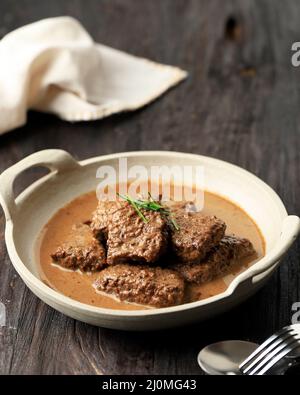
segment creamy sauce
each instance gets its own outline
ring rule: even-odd
[[[53,264],[50,255],[62,244],[69,234],[74,224],[82,223],[88,221],[91,217],[92,212],[96,209],[97,203],[95,192],[91,192],[76,199],[63,208],[59,210],[46,226],[39,238],[37,245],[37,249],[40,265],[41,279],[50,287],[67,296],[80,302],[95,306],[113,309],[134,310],[146,309],[148,307],[119,301],[112,297],[101,294],[96,292],[92,285],[97,277],[97,273],[90,274],[67,270]],[[240,208],[231,202],[217,195],[205,191],[205,203],[203,213],[216,216],[223,220],[227,225],[226,233],[248,238],[252,242],[257,253],[255,260],[251,260],[247,259],[232,269],[230,274],[223,278],[216,279],[208,283],[198,286],[188,286],[186,293],[186,302],[201,300],[221,293],[225,291],[233,279],[241,272],[261,258],[265,251],[263,238],[257,226],[251,218]]]

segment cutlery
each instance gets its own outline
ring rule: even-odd
[[[286,356],[292,353],[300,347],[300,324],[294,324],[286,327],[276,333],[269,338],[247,358],[241,363],[239,367],[241,374],[246,375],[263,375],[270,371],[272,367]]]
[[[198,362],[200,366],[203,371],[210,375],[237,375],[241,374],[239,369],[239,365],[252,353],[260,346],[256,344],[244,341],[224,341],[212,344],[202,349],[198,355]]]
[[[270,337],[261,345],[244,341],[225,341],[212,344],[202,349],[198,355],[198,362],[203,371],[210,375],[263,375],[270,372],[270,370],[276,366],[276,374],[286,374],[288,375],[295,374],[300,371],[300,324],[296,324],[285,327]]]

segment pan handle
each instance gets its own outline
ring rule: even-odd
[[[281,260],[290,247],[294,242],[298,236],[300,231],[300,218],[295,215],[291,215],[284,218],[280,238],[275,247],[269,252],[258,262],[251,267],[246,271],[235,278],[228,288],[232,288],[232,290],[242,287],[249,288],[252,284],[256,284],[260,279],[260,275],[265,272],[271,269]]]
[[[41,166],[57,172],[79,169],[80,165],[68,152],[56,149],[50,149],[37,152],[25,158],[4,171],[0,176],[0,203],[3,207],[6,219],[8,221],[12,220],[17,211],[17,207],[13,190],[13,185],[15,180],[18,175],[27,169],[34,167]]]

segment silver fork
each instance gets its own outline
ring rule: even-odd
[[[294,324],[286,327],[276,333],[269,338],[248,357],[239,367],[242,374],[247,375],[262,375],[266,373],[278,362],[283,358],[296,349],[300,347],[300,324]]]

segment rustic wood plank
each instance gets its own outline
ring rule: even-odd
[[[112,0],[108,1],[74,0],[43,2],[36,0],[23,0],[21,8],[17,1],[2,0],[0,6],[0,36],[21,25],[44,17],[68,14],[80,19],[95,38],[108,45],[159,61],[180,66],[191,72],[188,80],[156,102],[142,110],[91,123],[67,124],[51,116],[32,113],[26,126],[0,138],[0,171],[33,152],[47,148],[64,148],[79,158],[127,150],[156,149],[185,151],[213,156],[238,164],[255,173],[267,182],[280,194],[291,213],[300,213],[300,177],[299,100],[300,70],[292,68],[290,61],[290,43],[300,40],[300,8],[297,1],[252,0],[220,2],[216,0],[166,0],[162,1],[132,0]],[[290,322],[292,302],[300,301],[299,242],[292,249],[276,274],[256,296],[232,311],[211,321],[190,327],[155,333],[129,333],[95,328],[67,318],[43,304],[26,288],[11,266],[4,245],[4,219],[1,213],[0,224],[0,299],[7,307],[8,325],[0,330],[0,374],[13,373],[29,374],[74,373],[99,374],[164,373],[201,374],[195,360],[199,349],[210,342],[225,339],[236,338],[260,341],[275,329]],[[29,171],[18,181],[17,190],[21,190],[42,173]]]

